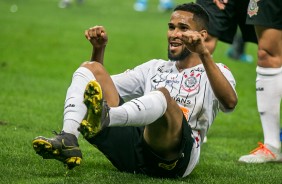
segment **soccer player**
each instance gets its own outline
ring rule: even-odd
[[[211,0],[196,0],[196,2],[204,7],[209,14],[210,20],[208,27],[208,39],[205,40],[207,45],[212,55],[216,47],[218,39],[219,40],[226,43],[232,44],[237,31],[239,26],[244,42],[250,42],[257,43],[257,40],[254,28],[254,26],[246,24],[247,9],[249,0],[227,0]]]
[[[264,143],[259,143],[258,148],[254,149],[249,155],[245,155],[239,158],[239,162],[248,163],[255,163],[278,162],[282,162],[280,135],[280,106],[282,94],[282,18],[281,20],[282,12],[282,1],[278,0],[251,0],[246,8],[246,1],[243,2],[231,0],[213,0],[217,7],[225,12],[228,12],[228,7],[237,2],[242,5],[240,9],[235,9],[234,12],[229,11],[230,15],[238,14],[239,16],[246,15],[246,22],[247,26],[254,26],[258,42],[258,59],[256,71],[257,72],[256,87],[257,100],[258,112],[259,110],[264,136]]]
[[[60,0],[59,5],[58,3],[59,8],[65,8],[69,7],[72,3],[72,0]],[[76,0],[78,4],[82,4],[83,2],[83,0]]]
[[[169,178],[184,177],[190,174],[199,161],[201,143],[219,110],[230,112],[234,109],[237,103],[237,97],[235,89],[235,80],[229,69],[224,64],[215,64],[204,42],[207,36],[208,13],[196,3],[186,3],[177,6],[172,13],[168,25],[167,37],[169,62],[161,59],[153,59],[121,74],[110,76],[103,66],[103,58],[108,39],[104,26],[95,26],[85,31],[85,36],[91,43],[93,47],[92,61],[83,63],[73,74],[72,82],[67,92],[65,104],[63,130],[53,138],[47,138],[40,136],[34,139],[32,143],[36,153],[45,158],[51,158],[59,160],[71,168],[80,164],[82,156],[77,140],[80,133],[90,143],[102,152],[118,170],[133,173],[141,173],[149,176]]]
[[[239,162],[250,163],[281,162],[282,161],[280,135],[280,106],[282,94],[282,18],[282,0],[250,0],[248,8],[247,24],[254,25],[258,39],[258,59],[256,71],[257,72],[256,85],[257,104],[263,129],[264,139],[264,143],[259,143],[259,147],[253,151],[248,155],[243,156],[239,158]]]
[[[238,30],[240,32],[244,43],[249,42],[257,43],[257,40],[254,28],[254,26],[250,25],[246,25],[245,20],[246,22],[246,17],[248,2],[247,0],[229,0],[227,4],[227,0],[196,0],[196,3],[200,5],[208,12],[209,16],[209,22],[207,30],[209,35],[205,41],[206,46],[209,50],[212,55],[215,51],[218,40],[227,43],[231,44],[235,41],[236,37],[235,36]],[[205,137],[205,141],[208,139]]]

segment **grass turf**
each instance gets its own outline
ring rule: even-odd
[[[272,164],[246,165],[237,163],[238,158],[256,147],[256,142],[263,141],[262,131],[256,106],[255,85],[255,63],[249,64],[238,62],[225,56],[228,45],[220,42],[214,55],[215,61],[225,63],[232,71],[237,81],[237,90],[239,98],[239,103],[235,111],[231,114],[219,114],[208,134],[208,143],[203,145],[199,164],[189,177],[175,180],[150,178],[145,176],[118,172],[103,155],[83,139],[79,139],[84,158],[81,166],[69,172],[58,162],[54,160],[44,160],[36,155],[31,145],[32,139],[40,134],[50,138],[52,130],[60,130],[62,126],[63,107],[66,90],[70,83],[72,74],[82,61],[87,61],[90,57],[91,47],[84,37],[84,30],[95,25],[105,25],[109,38],[105,59],[105,66],[111,74],[118,73],[152,58],[161,58],[166,59],[167,51],[166,31],[170,13],[166,12],[161,13],[157,11],[157,1],[151,1],[147,12],[140,13],[133,10],[133,1],[128,0],[118,1],[85,1],[83,5],[78,5],[74,2],[67,10],[58,8],[58,1],[52,0],[0,0],[0,7],[0,41],[0,143],[0,160],[1,166],[0,183],[123,183],[255,183],[282,183],[282,164]],[[247,44],[247,52],[256,58],[257,45]],[[174,1],[179,4],[186,1]]]

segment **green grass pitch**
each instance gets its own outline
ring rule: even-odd
[[[71,183],[93,183],[97,184],[118,183],[189,183],[193,184],[216,183],[268,183],[275,184],[282,183],[282,164],[271,164],[249,165],[239,164],[237,161],[240,156],[247,153],[257,146],[257,141],[263,141],[262,130],[256,105],[255,82],[256,75],[255,71],[256,63],[247,64],[229,59],[225,54],[228,48],[228,44],[220,43],[214,55],[215,61],[225,63],[232,71],[237,81],[237,89],[239,100],[236,110],[230,114],[219,114],[208,134],[208,142],[202,146],[201,158],[199,164],[189,177],[175,180],[150,178],[145,176],[118,172],[103,155],[81,137],[79,143],[83,153],[83,160],[81,165],[68,173],[60,162],[53,160],[44,160],[35,154],[31,144],[33,138],[40,135],[48,137],[53,136],[52,130],[60,131],[62,127],[63,107],[66,92],[71,80],[72,74],[80,64],[90,58],[91,46],[84,37],[84,30],[95,25],[105,25],[109,38],[105,59],[105,66],[111,74],[118,73],[153,58],[167,58],[167,41],[166,34],[170,13],[157,11],[158,1],[149,1],[149,8],[147,12],[140,13],[133,10],[134,0],[115,1],[111,0],[85,0],[83,5],[79,5],[73,0],[71,7],[64,9],[57,8],[59,0],[0,0],[0,122],[0,183],[6,184]],[[256,52],[257,46],[253,44],[247,44],[247,52],[257,59]],[[184,3],[185,1],[176,0],[175,3]]]

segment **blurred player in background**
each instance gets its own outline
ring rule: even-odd
[[[208,28],[208,32],[209,36],[206,42],[207,46],[212,54],[216,47],[217,41],[219,40],[226,43],[232,44],[235,36],[239,27],[244,42],[250,42],[257,43],[257,40],[254,28],[254,26],[250,25],[246,25],[246,18],[247,14],[248,0],[229,0],[227,4],[223,4],[225,5],[224,9],[219,9],[216,4],[218,0],[196,0],[196,2],[204,7],[209,14],[210,22]]]
[[[231,44],[234,42],[236,42],[235,37],[237,30],[239,30],[244,41],[244,42],[251,42],[256,43],[257,41],[256,35],[255,33],[254,26],[250,25],[246,25],[246,17],[247,13],[248,1],[246,0],[229,0],[228,5],[227,3],[223,9],[222,7],[222,3],[218,3],[217,0],[213,1],[214,0],[196,0],[196,3],[200,4],[209,14],[209,19],[210,19],[208,27],[208,37],[205,42],[205,43],[211,54],[215,51],[218,40],[227,43]],[[205,137],[205,142],[207,142],[207,137]],[[217,5],[221,6],[220,9]]]
[[[251,152],[251,154],[240,157],[239,161],[246,163],[282,162],[280,135],[280,106],[282,95],[282,0],[250,0],[250,2],[247,11],[247,19],[246,23],[253,26],[254,24],[258,40],[258,58],[256,71],[257,73],[256,85],[257,103],[263,130],[264,138],[264,143],[260,143],[258,148]]]
[[[172,0],[159,0],[159,3],[158,7],[159,11],[166,11],[173,10],[174,6],[174,1]],[[134,5],[134,10],[142,12],[142,11],[146,11],[148,6],[148,0],[136,0],[136,1]]]
[[[251,55],[247,54],[246,53],[246,41],[245,43],[240,32],[240,30],[238,30],[237,33],[234,38],[232,44],[229,48],[227,52],[227,56],[232,59],[246,63],[252,63],[253,61],[253,57]]]
[[[70,6],[73,0],[62,0],[60,1],[58,6],[61,8],[66,8]],[[77,4],[82,4],[84,0],[76,0]]]
[[[256,85],[257,103],[264,135],[264,143],[259,143],[259,147],[254,150],[248,155],[243,156],[239,158],[239,162],[250,163],[255,163],[278,162],[282,161],[280,135],[280,106],[282,94],[282,18],[282,0],[252,0],[248,1],[244,0],[213,0],[208,1],[204,0],[196,0],[205,7],[210,14],[211,22],[215,19],[214,24],[210,24],[209,34],[211,35],[209,42],[207,43],[212,51],[213,51],[215,43],[218,39],[225,42],[230,43],[226,38],[233,36],[236,29],[236,23],[238,22],[244,41],[248,41],[255,42],[253,28],[255,28],[255,32],[258,40],[258,59],[256,71],[257,73]],[[215,29],[220,29],[221,33],[220,35]],[[218,8],[217,10],[214,6],[213,2]],[[219,13],[218,9],[222,10]]]

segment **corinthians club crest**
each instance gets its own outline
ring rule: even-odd
[[[185,76],[187,77],[185,81],[184,80],[184,85],[182,85],[182,87],[185,91],[190,92],[195,90],[199,86],[198,79],[199,78],[201,74],[199,73],[195,75],[193,74],[195,73],[191,73],[190,76]]]
[[[251,17],[255,15],[257,15],[257,13],[259,9],[257,2],[260,0],[250,0],[248,7],[248,12],[247,12],[250,18]]]

